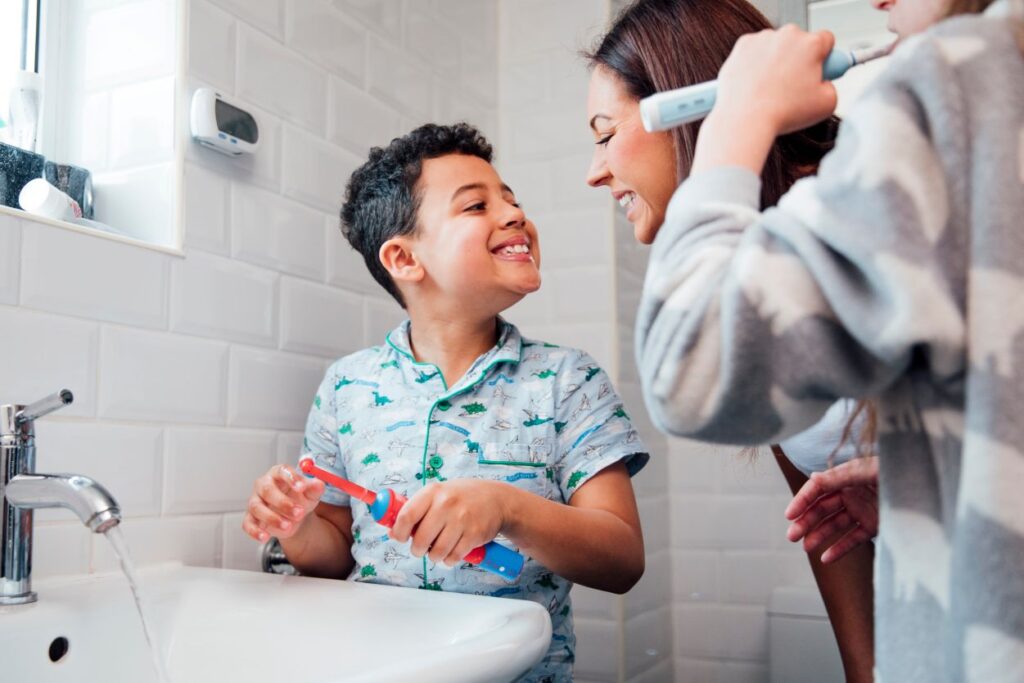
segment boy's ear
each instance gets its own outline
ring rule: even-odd
[[[378,256],[381,263],[395,282],[419,282],[425,277],[425,271],[412,249],[412,241],[404,235],[387,240],[380,248]]]

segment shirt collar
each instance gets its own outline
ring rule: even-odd
[[[496,345],[476,360],[467,373],[467,377],[475,373],[482,367],[488,367],[499,362],[508,362],[517,363],[521,360],[522,348],[522,337],[516,326],[498,316],[499,334]],[[411,321],[407,319],[386,335],[386,342],[397,352],[411,362],[418,364],[425,364],[415,360],[411,350],[410,334],[411,328]]]

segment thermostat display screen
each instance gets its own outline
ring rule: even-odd
[[[250,143],[255,143],[258,138],[256,122],[251,115],[219,99],[215,99],[215,113],[217,125],[220,130],[229,135]]]

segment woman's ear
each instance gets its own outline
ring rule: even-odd
[[[404,235],[387,240],[380,248],[378,255],[380,262],[395,282],[420,282],[424,277],[426,272],[412,249],[412,240]]]

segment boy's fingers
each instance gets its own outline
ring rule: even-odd
[[[411,536],[411,542],[410,551],[414,556],[419,557],[424,556],[437,540],[444,528],[445,523],[440,515],[430,515],[428,514],[418,523]]]
[[[285,465],[277,465],[273,470],[271,475],[274,480],[276,485],[284,492],[300,492],[305,488],[306,477],[296,472]]]
[[[452,552],[462,537],[461,531],[450,526],[444,528],[438,536],[433,542],[428,552],[428,557],[436,563],[447,562],[447,558]]]
[[[323,495],[325,489],[325,485],[320,479],[306,479],[304,482],[300,482],[301,486],[301,492],[308,502],[318,502]]]
[[[248,511],[258,522],[263,524],[269,529],[278,529],[287,532],[292,530],[294,526],[292,522],[282,517],[272,510],[260,500],[254,497],[250,499]]]
[[[302,516],[304,510],[301,505],[302,499],[296,494],[283,492],[271,481],[263,480],[257,488],[257,494],[264,504],[279,515],[295,519]]]
[[[416,525],[420,522],[429,509],[432,501],[433,493],[433,486],[428,486],[409,499],[401,509],[391,530],[390,535],[394,540],[404,543],[410,538]]]
[[[257,525],[254,518],[248,514],[244,518],[242,524],[243,531],[248,535],[255,540],[262,542],[269,540],[269,534]]]
[[[464,561],[464,558],[479,544],[475,544],[464,535],[445,559],[444,562],[450,566],[455,566]]]

